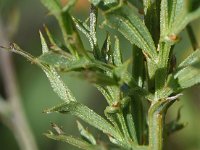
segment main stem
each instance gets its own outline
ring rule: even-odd
[[[164,114],[160,111],[155,111],[153,107],[151,106],[149,110],[148,116],[149,130],[149,150],[162,150],[163,148],[163,132],[164,118]]]

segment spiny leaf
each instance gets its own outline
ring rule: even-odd
[[[93,150],[93,146],[90,144],[82,140],[71,136],[63,135],[57,135],[50,133],[45,133],[44,135],[49,138],[54,140],[61,141],[68,143],[72,145],[81,149],[88,150]]]
[[[149,32],[144,24],[139,18],[136,14],[132,13],[135,11],[131,9],[131,8],[127,6],[124,6],[119,9],[111,13],[109,13],[105,14],[106,18],[107,25],[117,30],[122,33],[123,36],[128,39],[131,43],[136,45],[143,50],[144,53],[149,57],[155,60],[156,62],[156,57],[157,55],[155,46],[151,36]]]
[[[104,119],[86,106],[77,102],[73,102],[71,101],[70,103],[66,103],[66,102],[52,108],[48,109],[43,112],[48,113],[56,112],[65,113],[69,113],[76,116],[80,118],[89,124],[104,132],[106,134],[115,138],[119,140],[121,140],[121,135],[117,132],[115,128]]]
[[[56,94],[57,93],[61,99],[66,101],[67,102],[72,101],[76,101],[76,100],[72,95],[71,91],[68,88],[63,82],[60,78],[60,77],[56,71],[55,68],[54,68],[50,66],[50,67],[46,68],[48,67],[42,67],[43,70],[46,74],[50,82],[52,87]],[[42,48],[43,53],[47,53],[49,50],[45,40],[43,36],[40,31],[40,36],[41,40]]]
[[[79,121],[77,121],[77,125],[80,133],[83,137],[84,138],[88,140],[91,144],[96,145],[97,144],[95,138],[94,137],[89,131],[85,129]]]

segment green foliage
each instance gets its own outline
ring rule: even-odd
[[[88,131],[78,122],[78,127],[82,139],[68,136],[56,125],[54,127],[57,133],[46,133],[45,135],[52,139],[66,142],[82,149],[114,149],[114,147],[122,149],[147,150],[161,150],[163,146],[164,133],[169,134],[184,126],[175,122],[169,123],[165,129],[165,116],[168,109],[180,96],[180,92],[184,89],[200,83],[200,50],[198,49],[189,56],[176,68],[171,62],[173,55],[173,47],[179,39],[178,34],[192,21],[200,16],[200,7],[198,1],[170,0],[153,1],[147,0],[143,2],[136,0],[90,0],[91,6],[89,20],[81,21],[72,16],[70,11],[73,7],[76,1],[70,1],[66,6],[62,6],[57,0],[42,0],[42,2],[57,20],[61,29],[64,42],[58,41],[49,30],[45,27],[46,34],[52,47],[48,46],[41,32],[40,35],[43,54],[36,58],[29,54],[23,51],[15,44],[7,50],[20,54],[43,69],[47,76],[55,93],[65,102],[59,105],[44,111],[46,113],[51,113],[56,112],[64,114],[71,114],[103,132],[109,139],[111,144],[105,147],[98,143],[94,136]],[[60,78],[59,73],[67,73],[72,72],[92,83],[104,96],[108,104],[104,111],[105,119],[86,106],[78,102],[69,89]],[[133,55],[129,59],[124,61],[122,56],[123,49],[120,45],[120,40],[110,29],[120,33],[133,45]],[[107,30],[107,36],[102,48],[98,46],[98,40],[96,33],[98,17],[98,13],[102,13],[104,18],[103,29]],[[84,48],[83,44],[78,31],[82,32],[86,37],[89,42],[92,53]],[[143,101],[147,100],[150,104],[150,107],[144,107]],[[129,72],[129,65],[132,65],[132,73]],[[135,10],[139,10],[140,14]]]

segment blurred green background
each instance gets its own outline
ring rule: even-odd
[[[40,150],[62,150],[66,149],[71,150],[76,150],[76,148],[72,147],[68,144],[50,140],[43,136],[42,133],[46,132],[50,127],[50,122],[55,122],[63,127],[64,131],[69,134],[78,135],[78,131],[76,125],[76,118],[69,115],[52,114],[48,115],[42,113],[43,109],[50,107],[61,102],[61,100],[54,94],[44,73],[36,66],[31,64],[21,57],[22,56],[13,55],[14,63],[18,85],[20,93],[27,119],[35,137],[37,143]],[[1,29],[0,30],[6,30],[6,32],[10,42],[16,42],[25,50],[36,56],[41,55],[41,49],[38,31],[43,29],[43,23],[47,24],[50,29],[59,35],[59,31],[55,19],[49,16],[47,10],[42,5],[39,0],[0,0],[0,17],[6,27]],[[187,123],[187,126],[182,130],[170,136],[169,140],[167,143],[166,149],[186,150],[200,150],[200,86],[196,86],[185,91],[184,94],[176,104],[169,110],[167,118],[168,121],[176,118],[178,108],[182,106],[181,115],[181,122]],[[64,79],[78,100],[87,105],[98,113],[103,115],[103,109],[106,104],[102,95],[87,82],[65,74]],[[18,145],[12,133],[0,120],[0,150],[19,150]],[[177,64],[188,55],[192,50],[190,42],[187,37],[187,34],[184,30],[181,34],[182,41],[175,47],[175,54],[177,58]],[[80,18],[86,18],[88,14],[88,5],[87,0],[79,0],[79,4],[75,7],[74,14]],[[192,25],[199,42],[200,40],[200,19],[193,22]],[[127,55],[131,52],[129,49],[130,45],[127,46],[127,42],[122,38],[121,46],[126,54]],[[105,37],[105,33],[99,30],[98,35],[101,40]],[[97,137],[101,140],[101,134],[92,128],[91,131],[96,133]],[[2,93],[3,86],[1,82],[1,92]],[[87,43],[85,45],[87,48]]]

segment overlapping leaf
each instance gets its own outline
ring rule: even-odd
[[[162,0],[161,5],[161,21],[160,25],[161,27],[161,40],[170,40],[168,36],[175,35],[176,35],[180,32],[185,28],[187,24],[196,19],[199,17],[200,17],[200,3],[198,2],[186,0],[174,0],[170,1],[166,0]]]
[[[60,78],[59,74],[56,72],[55,67],[54,69],[51,65],[50,67],[42,67],[43,70],[46,74],[49,79],[49,80],[54,91],[58,94],[61,99],[67,101],[67,102],[72,101],[76,101],[76,100],[72,95],[71,91],[68,88],[63,82]],[[42,34],[40,33],[41,42],[42,46],[42,50],[44,54],[48,52],[49,50],[45,40]]]
[[[174,92],[177,92],[186,88],[188,88],[195,85],[200,83],[200,50],[197,50],[194,52],[185,59],[178,67],[177,71],[173,74],[169,75],[167,85],[165,90],[164,93],[168,95],[168,96]]]
[[[111,71],[109,70],[113,67],[99,61],[93,60],[89,60],[85,57],[81,57],[76,59],[74,58],[70,58],[66,56],[62,55],[58,53],[53,52],[49,52],[47,53],[46,53],[37,58],[39,61],[45,64],[53,66],[63,71],[79,70],[83,69],[87,69],[96,68],[97,70],[99,69],[107,71]]]
[[[174,78],[178,80],[178,83],[179,85],[182,89],[190,87],[196,84],[200,83],[200,50],[196,50],[195,52],[190,55],[187,59],[182,62],[179,66],[180,69],[179,70],[174,76]]]
[[[156,57],[157,55],[155,46],[151,36],[149,32],[144,24],[137,15],[133,13],[135,11],[131,9],[131,8],[127,6],[124,6],[110,13],[105,14],[106,20],[108,26],[117,30],[127,39],[133,44],[137,45],[137,46],[143,50],[143,51],[147,56],[148,57],[156,59]]]
[[[45,110],[44,112],[48,113],[55,112],[65,113],[69,113],[80,118],[91,125],[102,131],[110,136],[111,136],[119,140],[121,140],[121,135],[117,132],[116,131],[114,127],[104,119],[86,106],[83,105],[77,102],[73,102],[67,103],[66,102],[64,103],[49,109]]]

